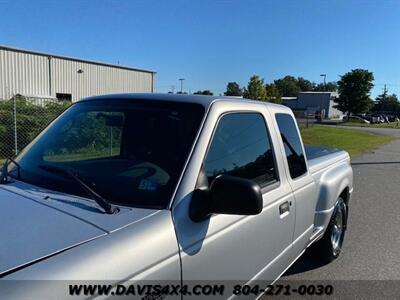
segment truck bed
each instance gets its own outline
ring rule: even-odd
[[[305,150],[309,169],[312,174],[314,174],[319,171],[341,161],[351,160],[347,152],[336,148],[309,146],[305,146]]]

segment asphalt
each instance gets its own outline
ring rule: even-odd
[[[349,210],[348,228],[346,233],[341,255],[337,260],[325,265],[319,262],[309,250],[287,271],[277,283],[300,282],[307,284],[332,283],[337,293],[342,294],[339,298],[361,298],[366,299],[400,297],[400,281],[400,277],[400,139],[352,160],[354,175],[354,191]],[[400,129],[354,128],[353,129],[394,136],[400,138]]]
[[[350,126],[330,125],[329,125],[319,125],[322,126],[327,126],[331,127],[334,126],[334,127],[347,129],[356,130],[365,131],[376,134],[387,135],[393,136],[397,138],[400,138],[400,129],[382,128],[361,127]],[[400,149],[397,151],[400,152]]]

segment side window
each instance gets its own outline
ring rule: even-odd
[[[290,174],[292,179],[296,178],[304,174],[307,170],[305,162],[305,156],[303,152],[301,141],[294,121],[291,115],[285,114],[276,114],[275,118],[277,122],[281,136],[285,149],[285,153],[287,158]]]
[[[257,113],[234,113],[225,115],[220,119],[213,137],[205,162],[205,168],[209,183],[218,175],[223,174],[252,180],[261,186],[264,186],[277,181],[277,173],[275,167],[273,152],[271,146],[269,137],[263,116]]]

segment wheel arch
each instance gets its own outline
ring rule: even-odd
[[[316,211],[325,211],[332,210],[335,205],[338,198],[342,197],[347,206],[350,200],[350,192],[352,188],[353,180],[353,172],[351,166],[347,164],[343,163],[343,164],[338,165],[333,168],[328,170],[320,177],[319,184],[320,189],[317,203],[316,207]]]

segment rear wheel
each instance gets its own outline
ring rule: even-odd
[[[332,214],[331,219],[324,235],[315,245],[314,250],[321,260],[328,263],[334,260],[340,255],[342,247],[346,226],[347,218],[347,208],[345,203],[343,199],[339,198]]]

